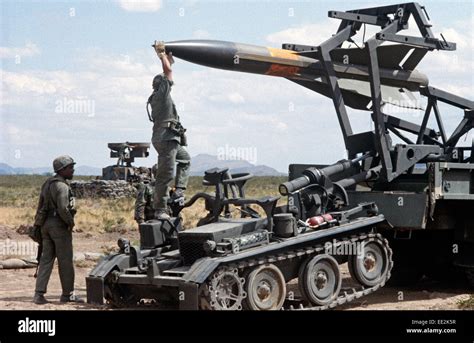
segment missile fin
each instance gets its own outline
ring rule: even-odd
[[[404,45],[392,44],[394,45],[384,45],[377,48],[377,52],[379,67],[390,69],[401,69],[400,63],[405,59],[408,54],[412,54],[412,51],[417,50],[425,50],[423,49],[417,49],[413,47]],[[332,51],[331,56],[333,62],[338,62],[346,64],[354,64],[368,66],[368,55],[365,49],[353,48],[340,48]],[[424,56],[419,54],[419,51],[416,56],[420,59],[415,58],[412,62],[407,65],[411,69],[403,68],[406,70],[413,70],[414,68]]]
[[[394,87],[385,85],[381,85],[381,89],[382,103],[390,104],[394,105],[398,107],[414,109],[423,110],[423,108],[420,104],[417,98],[412,92],[407,89],[403,88]],[[356,93],[370,98],[371,96],[370,84],[368,82],[356,80],[348,79],[339,79],[338,83],[341,89]]]

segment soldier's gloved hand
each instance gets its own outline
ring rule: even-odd
[[[160,58],[161,58],[165,56],[165,45],[163,41],[155,41],[154,47],[156,52]]]

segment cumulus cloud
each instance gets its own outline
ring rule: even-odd
[[[339,24],[336,20],[325,19],[324,21],[319,23],[294,26],[287,29],[272,33],[266,36],[266,40],[271,43],[281,44],[284,43],[290,43],[310,45],[317,45],[329,38],[336,32]]]
[[[28,42],[22,47],[0,47],[0,58],[16,58],[17,56],[24,57],[29,57],[34,56],[40,54],[40,50],[35,43]]]
[[[146,101],[151,92],[151,80],[159,68],[158,63],[151,59],[147,60],[141,52],[130,53],[130,58],[96,51],[87,53],[87,58],[77,59],[78,72],[40,70],[31,70],[27,73],[4,71],[1,109],[3,122],[34,132],[44,132],[50,143],[72,149],[85,164],[102,165],[108,162],[106,143],[112,141],[149,141],[151,134],[151,125],[148,121],[145,109]],[[177,60],[174,70],[175,85],[172,94],[183,123],[188,129],[191,154],[205,153],[216,154],[217,149],[227,144],[234,147],[251,146],[259,149],[259,163],[267,164],[285,170],[290,157],[272,161],[272,156],[276,156],[287,149],[294,134],[298,134],[300,141],[314,142],[312,135],[301,128],[299,123],[310,122],[316,113],[321,111],[317,119],[329,123],[326,117],[333,117],[336,126],[337,120],[330,110],[331,102],[282,78],[231,72],[199,67],[191,71],[183,67],[185,62]],[[71,113],[56,110],[58,102],[65,105],[83,99],[94,102],[94,113]],[[290,154],[292,161],[304,162],[304,151]],[[319,136],[322,145],[331,140],[337,145],[336,139]],[[3,136],[9,146],[13,144],[10,134]],[[49,156],[34,155],[34,159],[53,158]],[[275,142],[275,135],[281,135]],[[332,155],[325,159],[330,162]],[[98,154],[89,154],[96,150]]]
[[[4,136],[7,145],[22,145],[12,136],[21,134],[19,127],[40,144],[47,143],[75,153],[83,164],[102,166],[109,162],[106,143],[112,141],[150,141],[151,125],[148,121],[145,109],[146,101],[151,92],[151,80],[161,68],[154,54],[144,50],[121,55],[94,49],[85,51],[75,60],[76,71],[30,70],[26,72],[2,71],[1,121],[9,126]],[[343,157],[344,145],[331,100],[282,78],[225,71],[195,66],[177,59],[174,68],[175,85],[172,94],[183,123],[188,129],[191,154],[205,153],[216,154],[218,148],[228,145],[232,147],[252,147],[258,150],[259,164],[267,164],[284,171],[288,163],[332,162]],[[464,71],[473,69],[463,63],[472,63],[472,34],[455,25],[442,30],[447,40],[462,41],[458,47],[460,64],[450,63],[449,57],[453,52],[430,52],[419,69],[427,73],[435,86],[469,97],[472,93],[472,78]],[[297,26],[268,35],[267,41],[278,44],[285,43],[319,44],[336,31],[338,21],[329,21],[318,25]],[[94,101],[95,116],[55,112],[56,102],[83,99]],[[361,130],[370,129],[370,117],[354,114],[355,124]],[[43,155],[34,148],[31,153],[32,162],[55,157]],[[295,149],[294,137],[298,137],[298,144],[309,149]],[[58,153],[48,148],[47,153],[52,154]],[[41,161],[26,164],[41,165]],[[203,31],[194,35],[208,35]],[[457,123],[459,118],[455,117],[452,121]],[[29,157],[27,149],[23,156]],[[149,158],[151,164],[156,160]],[[448,121],[447,129],[452,126]]]
[[[118,0],[118,2],[121,8],[127,11],[136,12],[155,12],[161,9],[162,5],[162,1],[160,0]]]
[[[77,75],[63,71],[32,71],[25,73],[13,72],[2,70],[2,99],[1,105],[25,105],[25,99],[32,101],[37,101],[43,99],[47,99],[52,96],[65,96],[71,93],[75,88],[75,83],[77,83]]]
[[[36,146],[39,140],[43,139],[41,132],[37,130],[32,130],[21,127],[21,128],[17,126],[9,124],[6,124],[3,128],[2,132],[13,146],[19,145]]]
[[[437,51],[429,52],[420,64],[418,68],[429,76],[431,85],[435,86],[461,96],[471,98],[474,90],[474,79],[469,71],[472,71],[474,67],[474,32],[472,29],[466,30],[466,27],[472,27],[473,22],[471,17],[471,21],[461,21],[453,23],[453,26],[447,27],[442,27],[436,32],[441,32],[447,41],[456,43],[457,47],[455,51]]]
[[[200,29],[196,30],[195,30],[192,35],[193,39],[209,39],[211,37],[210,33],[206,30]]]

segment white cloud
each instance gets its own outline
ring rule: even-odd
[[[427,56],[423,59],[417,69],[428,75],[431,85],[464,97],[471,98],[474,91],[474,79],[471,72],[474,68],[474,31],[465,27],[471,28],[472,23],[472,18],[470,20],[455,22],[452,27],[442,27],[436,32],[441,32],[447,41],[456,43],[457,47],[455,51],[436,51],[428,52]],[[469,26],[466,24],[470,22]]]
[[[462,49],[466,49],[472,47],[473,43],[472,39],[473,39],[472,31],[470,30],[465,30],[464,33],[459,32],[458,30],[452,27],[450,27],[441,31],[441,32],[447,41],[455,42],[457,45],[457,50]]]
[[[245,101],[244,97],[240,94],[236,92],[233,92],[228,95],[228,97],[229,101],[235,104],[244,103]]]
[[[16,125],[7,124],[3,126],[3,127],[1,132],[12,146],[23,145],[32,146],[36,146],[41,139],[43,138],[41,132],[37,130],[26,129],[26,128],[16,126]]]
[[[193,32],[192,37],[194,39],[209,39],[211,35],[210,34],[208,31],[202,29],[198,29]]]
[[[230,102],[234,104],[241,104],[245,102],[244,98],[240,93],[236,92],[224,93],[219,91],[218,93],[210,95],[208,99],[214,102],[217,102],[226,103]]]
[[[28,42],[22,47],[0,47],[0,58],[16,58],[16,56],[25,57],[29,57],[34,56],[40,54],[40,50],[35,43]]]
[[[138,12],[155,12],[161,9],[162,5],[162,1],[160,0],[118,0],[119,4],[121,8],[127,11]]]
[[[51,147],[58,146],[74,155],[85,164],[100,166],[110,162],[105,143],[112,141],[149,141],[151,134],[151,125],[148,121],[145,109],[145,103],[151,91],[151,81],[159,66],[158,62],[139,52],[130,54],[130,58],[123,62],[123,56],[96,52],[76,61],[79,71],[71,72],[63,71],[31,70],[26,73],[3,71],[4,77],[1,108],[3,122],[25,130],[44,132],[44,137],[36,141],[39,145],[48,144],[49,148],[41,154],[30,146],[22,149],[24,158],[33,158],[27,165],[42,165],[40,160],[54,158],[53,154],[58,153]],[[332,116],[337,126],[337,121],[325,104],[331,102],[282,78],[231,72],[199,67],[193,71],[183,67],[185,62],[177,60],[174,70],[175,84],[172,95],[184,124],[188,129],[191,154],[206,153],[215,154],[217,147],[227,144],[234,146],[251,146],[259,149],[259,162],[285,170],[288,162],[299,159],[302,163],[305,156],[303,152],[283,157],[277,161],[271,161],[271,156],[275,156],[286,150],[295,131],[303,142],[312,142],[311,134],[300,129],[298,123],[309,121],[318,107],[323,112],[318,119]],[[94,101],[95,113],[91,118],[87,114],[56,113],[55,108],[58,101],[79,99],[84,98]],[[3,142],[8,146],[17,146],[10,136],[5,135]],[[265,143],[273,140],[276,133],[282,138],[271,144]],[[295,111],[289,111],[289,103],[294,105]],[[110,68],[104,68],[107,60]],[[331,141],[331,137],[326,137],[326,141]]]
[[[39,145],[52,144],[42,155],[31,147],[24,147],[24,156],[33,159],[28,165],[41,165],[40,159],[52,159],[57,152],[51,146],[60,146],[65,151],[75,155],[82,163],[100,166],[110,163],[106,143],[112,141],[150,141],[151,125],[146,118],[145,104],[151,90],[151,80],[160,70],[160,65],[152,51],[142,50],[119,55],[95,49],[81,52],[80,58],[75,60],[76,72],[39,70],[31,70],[26,73],[2,71],[1,121],[14,127],[8,129],[6,145],[21,146],[21,140],[14,141],[12,136],[39,130],[43,136],[35,138]],[[216,153],[216,149],[224,145],[254,147],[258,149],[259,163],[273,166],[284,171],[288,163],[305,163],[315,161],[329,163],[344,157],[334,152],[343,151],[343,141],[331,100],[282,78],[225,71],[195,66],[177,59],[174,68],[175,84],[172,95],[184,125],[188,128],[189,149],[192,155],[199,153]],[[472,70],[472,66],[449,64],[449,57],[453,52],[435,52],[430,52],[419,69],[432,79],[433,85],[471,98],[473,81],[465,70]],[[310,25],[295,27],[268,35],[267,40],[273,43],[319,44],[336,31],[338,25],[331,27],[333,20],[319,25]],[[95,116],[91,118],[82,115],[60,115],[54,112],[55,100],[85,97],[95,101]],[[452,30],[444,30],[446,39],[468,42],[472,35],[453,26]],[[462,49],[458,45],[461,63],[472,60],[472,44]],[[368,116],[353,118],[365,130],[370,127]],[[155,162],[153,149],[148,162]],[[309,149],[294,149],[299,145],[310,147]],[[298,137],[298,145],[294,144],[294,137]],[[206,35],[205,31],[194,34]]]
[[[96,54],[93,60],[90,60],[90,69],[99,72],[102,70],[107,70],[110,75],[116,75],[114,74],[125,75],[133,75],[142,74],[148,71],[147,67],[143,63],[137,62],[131,60],[130,56],[126,55],[114,56],[110,55]]]
[[[34,96],[49,95],[57,93],[58,88],[62,87],[64,80],[39,77],[32,74],[15,73],[6,71],[2,71],[2,102],[4,101],[7,103],[13,99],[7,95],[22,94],[24,95],[28,94]],[[57,73],[56,76],[60,76]]]
[[[267,35],[266,40],[271,43],[281,44],[284,43],[290,43],[310,45],[318,45],[332,36],[337,30],[339,22],[335,20],[326,19],[320,23],[296,26],[283,30]]]

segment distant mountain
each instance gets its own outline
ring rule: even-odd
[[[190,174],[194,176],[203,176],[205,171],[212,168],[229,168],[232,173],[251,173],[257,176],[279,176],[286,175],[266,165],[256,165],[244,160],[224,160],[220,159],[216,156],[207,154],[199,154],[191,158],[191,169]],[[0,163],[0,175],[45,175],[53,172],[52,167],[42,167],[26,168],[22,167],[16,168],[12,167],[5,163]],[[75,166],[75,175],[98,176],[102,175],[102,168],[87,166],[83,165],[81,166]]]
[[[43,175],[53,173],[52,167],[40,167],[28,168],[22,167],[14,168],[5,163],[0,163],[0,175]],[[86,166],[75,166],[75,175],[102,175],[102,169],[94,167]]]
[[[251,173],[257,176],[280,176],[285,174],[279,172],[275,169],[265,165],[255,165],[245,160],[222,160],[217,158],[217,156],[206,154],[198,154],[192,158],[191,163],[191,169],[190,174],[196,176],[200,176],[204,175],[204,171],[215,167],[220,168],[229,168],[231,172],[236,173]]]
[[[14,168],[5,163],[0,163],[0,175],[8,175],[15,174]]]

